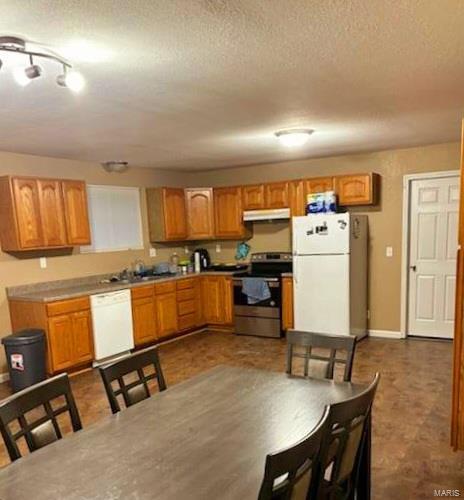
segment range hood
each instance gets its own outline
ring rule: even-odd
[[[243,211],[243,221],[259,221],[276,220],[289,219],[291,215],[290,214],[290,208],[284,208],[280,209],[275,209],[255,210]]]

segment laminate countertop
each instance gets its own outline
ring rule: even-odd
[[[42,288],[40,283],[35,289],[34,285],[13,288],[7,290],[8,299],[18,301],[43,302],[50,302],[63,300],[103,293],[107,293],[116,291],[172,281],[176,281],[199,276],[231,276],[238,271],[206,271],[199,273],[179,274],[174,276],[160,277],[154,279],[135,281],[104,282],[98,281],[86,282],[81,279],[71,280],[64,282],[58,282],[62,285],[53,287],[52,281],[49,288]],[[63,286],[64,283],[68,284]]]

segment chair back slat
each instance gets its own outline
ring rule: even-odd
[[[117,396],[122,396],[125,406],[128,407],[150,397],[150,391],[148,383],[151,379],[157,381],[159,391],[165,391],[166,385],[159,359],[157,347],[150,347],[113,363],[100,367],[100,372],[110,405],[112,412],[118,413],[121,409]],[[126,383],[123,376],[136,375],[136,380]],[[152,365],[155,372],[148,374],[144,374],[144,369]],[[113,382],[117,382],[117,387],[113,387]]]
[[[328,417],[329,409],[327,406],[322,417],[313,430],[302,440],[286,449],[267,455],[266,459],[264,476],[259,493],[258,500],[269,500],[278,498],[280,500],[312,500],[316,498],[317,490],[319,456],[324,436],[328,431]]]
[[[28,448],[31,452],[62,438],[62,433],[57,417],[64,413],[68,413],[73,431],[82,429],[80,417],[71,389],[67,374],[62,374],[34,385],[19,392],[0,402],[0,430],[11,460],[16,460],[22,456],[17,443],[23,437]],[[34,410],[38,411],[41,407],[45,414],[34,418],[26,418],[26,414]],[[65,403],[54,409],[51,401],[64,396]],[[13,434],[10,427],[15,420],[19,424],[19,430]]]
[[[317,361],[320,367],[324,368],[324,378],[333,379],[336,365],[340,364],[344,365],[343,381],[351,381],[352,368],[356,344],[356,337],[352,336],[317,334],[319,333],[290,330],[287,333],[287,373],[294,374],[293,358],[303,358],[303,374],[305,377],[312,376],[311,369],[311,361]],[[325,349],[329,354],[324,355],[314,351],[314,349]],[[339,351],[344,351],[347,356],[343,358],[338,355]],[[302,349],[302,352],[296,349]]]
[[[367,435],[367,426],[369,422],[373,401],[380,377],[378,372],[373,381],[365,391],[352,398],[330,406],[328,421],[328,431],[325,436],[321,448],[318,487],[318,498],[353,498],[358,478],[359,465],[361,450]]]

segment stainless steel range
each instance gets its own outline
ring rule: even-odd
[[[235,333],[241,335],[250,335],[279,338],[282,334],[281,319],[282,313],[282,295],[281,274],[292,271],[292,255],[289,251],[284,253],[274,252],[267,253],[253,253],[251,257],[251,266],[248,272],[235,274],[233,278],[234,290],[234,309]],[[258,278],[264,280],[268,288],[264,287],[265,294],[263,300],[251,301],[249,295],[244,293],[244,278]],[[252,283],[260,288],[261,283]]]

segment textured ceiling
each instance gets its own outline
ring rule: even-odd
[[[69,46],[80,42],[95,50],[72,53],[71,57],[88,82],[85,92],[76,96],[53,83],[58,70],[53,64],[45,65],[46,76],[22,89],[11,80],[11,66],[17,62],[6,59],[0,73],[0,150],[94,161],[122,159],[133,165],[184,170],[198,170],[282,160],[393,148],[458,140],[464,105],[464,2],[460,0],[168,0],[60,0],[5,0],[1,1],[0,34],[15,34],[48,44],[55,51],[70,54]],[[293,151],[280,146],[272,134],[276,129],[308,126],[316,131],[305,147]]]

